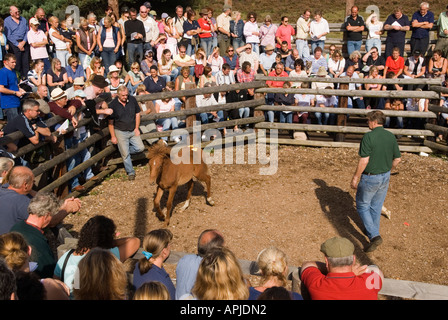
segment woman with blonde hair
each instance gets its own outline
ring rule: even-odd
[[[100,57],[94,56],[94,58],[93,56],[89,65],[85,70],[87,79],[90,80],[92,79],[94,75],[100,75],[105,77],[106,75],[106,71],[104,65],[102,64],[102,60]]]
[[[168,290],[166,286],[162,283],[158,281],[150,281],[152,282],[147,282],[143,284],[140,288],[137,289],[134,295],[133,300],[170,300],[170,295]]]
[[[30,259],[32,249],[21,234],[17,232],[10,232],[0,236],[0,258],[3,258],[10,269],[17,274],[22,273],[27,274],[32,272],[37,266],[36,262],[31,262]],[[64,283],[56,279],[49,278],[40,279],[44,289],[44,300],[69,300],[69,289]]]
[[[49,88],[50,93],[52,92],[51,91],[58,87],[64,90],[65,90],[68,83],[69,82],[67,73],[66,69],[62,66],[61,61],[57,58],[53,58],[51,62],[51,68],[46,72],[47,74],[47,85]]]
[[[287,258],[286,254],[282,251],[275,247],[271,247],[263,250],[258,254],[257,262],[261,275],[261,280],[259,286],[249,288],[250,295],[248,300],[256,300],[267,288],[276,287],[286,287],[288,270]],[[304,300],[300,294],[291,291],[290,293],[293,300]]]
[[[200,300],[247,300],[249,296],[249,291],[242,270],[236,257],[232,251],[224,247],[212,249],[206,254],[201,262],[199,267],[195,284],[192,289],[190,297]]]
[[[164,261],[169,257],[171,250],[170,244],[172,240],[173,236],[172,232],[167,229],[157,229],[148,233],[143,240],[143,252],[142,250],[143,257],[139,259],[139,260],[135,267],[133,274],[133,285],[137,291],[145,282],[156,281],[161,281],[167,288],[170,293],[170,297],[173,301],[175,298],[175,287],[169,275],[163,267]]]
[[[79,262],[77,275],[75,277],[74,296],[76,300],[125,300],[127,296],[127,290],[128,282],[125,268],[123,264],[113,253],[106,249],[94,248],[87,253],[83,259]]]

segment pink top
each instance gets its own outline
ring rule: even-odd
[[[32,43],[43,42],[41,41],[48,39],[43,31],[39,29],[37,32],[32,31],[34,30],[29,30],[27,34],[27,38],[28,42],[30,45],[30,52],[31,58],[32,60],[48,58],[48,53],[46,47],[47,46],[43,46],[35,48],[31,45]]]

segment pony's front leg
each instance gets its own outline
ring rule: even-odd
[[[190,200],[192,193],[194,185],[194,182],[192,178],[187,184],[188,191],[187,195],[187,199],[186,199],[185,203],[181,209],[180,207],[180,211],[182,212],[186,210],[189,206],[190,204]]]
[[[160,202],[163,195],[163,189],[158,186],[157,188],[156,195],[154,199],[154,208],[156,211],[156,216],[157,216],[159,220],[164,221],[165,219],[165,217],[161,209],[160,208]]]
[[[165,226],[166,228],[169,224],[171,215],[172,207],[173,200],[177,190],[177,186],[174,186],[169,189],[169,194],[166,206]]]

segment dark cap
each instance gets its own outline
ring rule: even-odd
[[[104,88],[108,86],[108,84],[103,76],[99,75],[95,75],[91,81],[91,84],[95,86],[100,88]]]
[[[334,237],[324,242],[321,246],[321,252],[325,254],[325,256],[332,258],[344,257],[348,257],[354,254],[354,246],[352,242],[346,238],[340,237]]]

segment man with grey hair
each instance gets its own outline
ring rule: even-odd
[[[325,263],[314,261],[308,261],[303,263],[299,273],[302,283],[302,295],[309,295],[310,300],[377,300],[383,281],[383,275],[377,266],[358,265],[354,254],[355,248],[352,242],[346,238],[340,237],[334,237],[325,241],[321,246],[320,250],[325,256]]]
[[[37,269],[34,271],[42,278],[52,277],[57,262],[47,239],[44,234],[44,228],[50,225],[53,216],[57,216],[61,204],[58,198],[52,193],[42,192],[38,192],[35,197],[30,200],[27,210],[29,215],[27,219],[19,221],[11,228],[11,232],[17,232],[23,235],[26,241],[31,247],[32,251],[31,252],[30,261],[37,262]]]
[[[433,28],[435,18],[433,12],[429,11],[429,4],[426,2],[422,2],[420,5],[419,10],[414,13],[411,20],[412,33],[410,41],[411,53],[413,53],[416,51],[420,51],[424,57],[429,45],[429,31]]]

